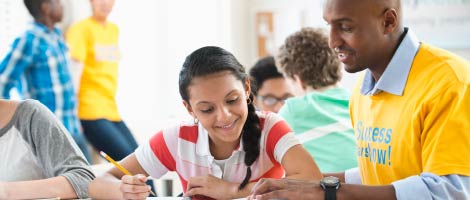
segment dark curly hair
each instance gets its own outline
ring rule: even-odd
[[[185,101],[189,104],[188,87],[191,83],[192,79],[224,71],[230,71],[236,78],[244,83],[248,77],[244,68],[231,53],[219,47],[211,46],[207,46],[196,50],[187,56],[179,75],[179,91],[182,98]],[[248,183],[251,177],[251,165],[258,159],[260,152],[260,140],[261,134],[260,121],[255,111],[255,107],[252,103],[248,103],[248,115],[242,130],[241,136],[243,143],[243,149],[246,153],[245,154],[244,162],[247,167],[247,172],[245,177],[238,189],[243,189]],[[253,95],[249,94],[250,102],[253,100]]]
[[[341,79],[340,63],[335,52],[329,47],[327,35],[322,29],[314,28],[302,28],[301,30],[287,37],[284,43],[280,48],[276,58],[279,64],[278,69],[287,76],[293,78],[295,74],[307,85],[317,89],[335,84]]]
[[[50,0],[24,0],[24,3],[29,13],[36,19],[40,17],[41,15],[41,5],[46,2],[50,2]]]
[[[283,76],[278,70],[275,64],[275,62],[274,57],[270,56],[267,56],[257,61],[255,65],[250,69],[249,73],[252,78],[253,82],[252,81],[251,88],[253,93],[256,97],[258,91],[263,85],[263,84],[266,80],[278,78],[282,78]]]

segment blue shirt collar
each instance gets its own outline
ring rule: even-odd
[[[57,35],[61,35],[60,29],[59,29],[56,27],[53,28],[53,30],[51,30],[45,25],[36,21],[35,20],[32,24],[33,30],[37,30],[39,32],[49,33],[53,33]]]
[[[405,34],[406,34],[385,70],[381,77],[376,83],[372,75],[371,71],[367,68],[361,88],[361,94],[366,95],[374,95],[384,91],[398,96],[402,96],[413,61],[416,54],[420,47],[420,43],[416,36],[412,31],[405,27]]]

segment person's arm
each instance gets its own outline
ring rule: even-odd
[[[324,191],[320,186],[319,181],[309,181],[290,179],[283,179],[279,180],[275,179],[262,179],[257,183],[248,199],[264,200],[271,199],[298,199],[321,200],[325,200]],[[378,200],[391,200],[395,199],[395,193],[393,185],[379,186],[368,186],[349,184],[341,184],[341,185],[337,192],[337,199],[340,200],[359,200],[363,199]]]
[[[288,179],[309,180],[321,180],[323,176],[320,171],[314,160],[310,155],[303,147],[303,146],[299,144],[292,147],[287,151],[283,157],[282,161],[282,165],[286,173],[286,177],[284,177]]]
[[[30,181],[6,182],[0,182],[0,199],[25,199],[48,198],[52,198],[59,197],[62,199],[67,199],[78,198],[73,188],[66,178],[62,176],[55,177],[46,179]]]
[[[452,175],[440,176],[430,173],[423,173],[418,176],[412,176],[392,183],[392,185],[382,186],[363,186],[359,185],[343,184],[338,191],[338,199],[394,199],[403,200],[426,199],[470,199],[470,177],[453,174]]]
[[[27,100],[22,105],[17,107],[16,113],[18,120],[15,125],[25,143],[29,144],[35,157],[42,170],[41,172],[46,178],[39,180],[4,182],[0,183],[0,195],[2,192],[6,199],[22,199],[45,198],[84,198],[88,197],[87,184],[95,177],[88,168],[87,163],[78,148],[69,135],[63,126],[48,109],[37,101]]]
[[[188,190],[184,194],[185,197],[194,197],[197,199],[199,195],[201,197],[199,198],[208,197],[215,199],[235,199],[245,197],[250,194],[253,187],[256,183],[255,182],[249,183],[242,189],[239,189],[240,183],[230,182],[216,177],[211,175],[204,176],[192,177],[188,180]]]
[[[419,176],[412,176],[402,180],[397,181],[392,183],[395,188],[397,200],[412,199],[470,199],[470,177],[466,176],[458,175],[454,174],[443,176],[438,176],[434,174],[430,173],[423,173]]]
[[[178,135],[173,133],[178,130],[180,126],[176,126],[167,131],[161,131],[152,137],[149,142],[140,146],[131,154],[119,162],[127,170],[135,176],[125,175],[115,167],[110,170],[104,175],[97,178],[90,184],[89,188],[90,196],[97,199],[108,198],[114,199],[119,198],[132,198],[137,199],[146,198],[149,193],[149,189],[147,185],[145,185],[146,177],[150,175],[155,178],[159,178],[160,177],[169,171],[175,171],[173,167],[167,168],[167,166],[175,166],[174,160],[172,156],[168,154],[169,150],[168,147],[172,147],[175,145],[168,145],[166,142],[175,140]],[[164,138],[164,132],[167,134]]]
[[[63,190],[63,194],[57,197],[66,198],[72,194],[78,198],[88,198],[88,185],[95,176],[91,171],[83,154],[73,140],[71,135],[62,124],[48,108],[36,101],[29,100],[24,103],[31,107],[31,112],[24,115],[31,115],[30,128],[21,130],[22,133],[31,132],[28,134],[24,134],[25,140],[33,145],[35,154],[43,169],[46,177],[63,177],[68,180],[69,184],[73,189],[70,195],[68,190]],[[28,122],[24,119],[22,127],[28,127]],[[64,185],[51,185],[49,187],[61,187]]]
[[[9,99],[11,89],[18,85],[20,82],[20,78],[23,73],[33,60],[34,50],[35,48],[32,47],[32,42],[25,37],[22,37],[15,40],[12,46],[11,50],[2,61],[0,64],[0,98]]]
[[[395,182],[391,185],[379,186],[368,186],[353,184],[342,184],[337,192],[337,200],[348,199],[396,199],[400,200],[429,199],[470,199],[470,177],[452,174],[453,175],[439,176],[429,173],[423,173],[419,176],[412,176]],[[280,180],[268,179],[262,179],[254,188],[252,194],[249,199],[258,199],[258,200],[275,198],[298,199],[302,197],[306,199],[324,199],[324,193],[317,181],[303,181],[287,179]]]
[[[91,198],[102,199],[145,199],[149,194],[150,188],[145,183],[147,179],[148,174],[142,167],[138,161],[136,157],[135,152],[125,158],[119,163],[132,174],[136,174],[133,176],[126,175],[118,169],[119,168],[114,167],[108,171],[108,172],[92,181],[89,186],[89,193]]]

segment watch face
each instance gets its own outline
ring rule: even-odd
[[[337,177],[329,176],[328,177],[324,177],[322,180],[323,183],[327,186],[335,186],[339,183],[339,179]]]

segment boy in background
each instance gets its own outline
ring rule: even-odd
[[[277,69],[275,63],[273,56],[267,56],[257,61],[255,65],[250,69],[250,75],[254,81],[252,83],[252,91],[255,97],[254,103],[257,108],[261,110],[274,112],[277,113],[281,108],[283,106],[286,99],[294,96],[294,91],[291,84],[283,76]]]
[[[298,87],[304,89],[304,94],[287,100],[285,104],[278,113],[288,122],[304,146],[314,158],[322,172],[338,172],[357,167],[356,150],[356,140],[354,136],[354,132],[350,123],[349,108],[348,108],[350,93],[338,84],[342,76],[340,62],[333,49],[329,48],[327,35],[322,29],[312,28],[304,28],[299,31],[287,37],[284,43],[281,47],[277,56],[279,70]]]
[[[63,8],[59,0],[24,0],[25,6],[34,19],[32,26],[25,34],[15,40],[10,51],[0,64],[0,97],[6,99],[10,97],[10,91],[13,87],[21,86],[21,92],[25,98],[31,98],[39,101],[51,110],[64,125],[71,134],[75,141],[87,158],[90,158],[88,153],[86,141],[80,130],[80,126],[77,115],[76,102],[76,97],[68,67],[69,65],[67,54],[67,48],[59,29],[53,26],[62,20],[63,14]]]

